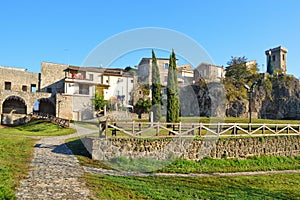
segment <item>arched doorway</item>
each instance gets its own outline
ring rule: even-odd
[[[23,114],[27,114],[27,106],[25,102],[21,97],[17,96],[10,96],[4,100],[2,107],[2,113],[8,114],[7,113]]]
[[[38,100],[34,103],[34,112],[44,113],[52,115],[55,115],[55,106],[53,102],[48,98],[42,98]]]

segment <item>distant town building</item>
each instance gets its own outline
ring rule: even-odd
[[[181,86],[188,85],[193,83],[194,76],[194,72],[191,68],[191,65],[189,64],[184,64],[186,65],[179,66],[177,67],[178,71],[178,80],[179,86]]]
[[[138,81],[140,83],[146,84],[148,85],[152,85],[152,58],[142,58],[140,62],[137,67]],[[157,64],[159,69],[160,75],[160,79],[162,87],[163,86],[167,86],[168,74],[169,63],[169,59],[167,58],[157,58]]]
[[[225,74],[224,67],[222,66],[217,66],[212,64],[206,63],[200,63],[194,70],[194,81],[198,83],[199,79],[203,79],[208,82],[220,82],[222,78],[223,78]]]
[[[140,62],[137,67],[138,81],[139,83],[144,84],[151,86],[152,84],[152,58],[142,58]],[[194,74],[193,70],[191,70],[191,65],[189,64],[184,64],[186,65],[178,66],[177,64],[178,74],[178,80],[179,86],[187,84],[191,82],[193,78]],[[157,62],[159,70],[160,75],[160,79],[162,87],[166,87],[167,85],[168,77],[169,59],[167,58],[157,58]]]
[[[281,46],[271,49],[265,51],[266,57],[267,68],[267,72],[272,74],[274,71],[275,70],[282,70],[283,73],[286,74],[286,69],[287,71],[286,64],[286,58],[288,50],[288,49],[282,46]]]
[[[15,124],[21,122],[27,114],[34,112],[40,112],[71,120],[82,120],[94,118],[94,110],[93,101],[95,92],[102,94],[105,100],[115,99],[114,103],[124,106],[132,105],[132,96],[134,85],[134,76],[123,69],[115,68],[102,68],[82,67],[46,62],[41,62],[41,73],[28,72],[24,69],[8,67],[0,67],[0,120],[2,124]]]

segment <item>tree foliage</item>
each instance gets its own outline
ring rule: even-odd
[[[138,100],[135,106],[135,111],[139,116],[143,113],[148,113],[150,111],[151,105],[151,101],[148,99],[142,99],[142,98]]]
[[[153,49],[152,52],[152,104],[153,118],[154,122],[156,122],[160,120],[161,116],[161,86],[159,69],[157,64],[157,60]]]
[[[96,92],[94,96],[94,102],[95,110],[99,110],[103,109],[106,104],[106,100],[104,100],[104,96],[100,94],[97,92]]]
[[[226,63],[230,66],[227,66],[225,70],[226,72],[224,81],[224,85],[226,89],[226,93],[227,101],[232,101],[236,100],[245,99],[247,98],[247,92],[245,88],[244,87],[245,84],[251,85],[254,81],[258,81],[259,79],[259,74],[257,73],[258,69],[257,65],[253,63],[254,64],[248,63],[247,65],[247,59],[244,55],[243,57],[231,57],[231,59]]]
[[[177,78],[178,74],[176,63],[176,56],[174,50],[172,50],[172,54],[170,55],[168,73],[167,92],[167,112],[166,121],[169,122],[179,122],[180,105],[179,99],[178,82]]]

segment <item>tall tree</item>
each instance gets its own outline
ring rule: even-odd
[[[176,63],[176,56],[174,50],[172,50],[172,54],[170,55],[168,73],[167,92],[167,112],[166,121],[169,122],[179,122],[180,104],[179,100],[178,81],[178,77],[177,79],[178,73]]]
[[[159,69],[157,63],[157,61],[154,50],[152,48],[152,104],[153,118],[154,122],[158,122],[160,120],[161,116],[161,89],[160,74]]]

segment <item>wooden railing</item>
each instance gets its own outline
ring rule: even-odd
[[[51,121],[51,122],[56,124],[62,127],[69,127],[70,125],[70,120],[56,117],[47,113],[34,112],[34,113],[29,114],[29,116],[39,119],[43,119]]]
[[[226,136],[257,136],[280,135],[300,135],[300,124],[258,124],[236,123],[168,123],[164,123],[156,122],[152,123],[148,122],[135,122],[111,121],[107,120],[102,122],[100,130],[101,130],[101,135],[104,131],[106,137],[114,136],[141,137],[186,137],[197,136],[201,137]]]

